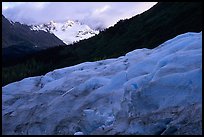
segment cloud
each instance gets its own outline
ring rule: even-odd
[[[64,21],[69,19],[72,20],[77,20],[86,24],[87,24],[93,28],[101,27],[108,27],[113,25],[118,21],[121,19],[129,18],[135,15],[143,12],[151,7],[157,3],[155,2],[19,2],[21,3],[13,2],[3,2],[2,4],[3,8],[2,9],[3,15],[9,19],[15,21],[16,21],[27,24],[39,24],[48,22],[52,20],[59,21]]]

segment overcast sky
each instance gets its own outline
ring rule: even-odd
[[[77,20],[86,24],[93,28],[96,28],[100,26],[104,27],[108,27],[113,25],[121,19],[129,18],[145,11],[157,3],[155,2],[2,2],[2,12],[5,17],[11,20],[20,22],[26,24],[37,24],[46,23],[52,20],[61,22],[67,20]]]

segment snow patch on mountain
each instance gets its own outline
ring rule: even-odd
[[[60,22],[50,21],[50,22],[46,24],[36,25],[32,25],[30,29],[36,31],[41,30],[52,33],[55,35],[65,43],[69,45],[70,44],[77,42],[81,40],[89,38],[97,34],[99,34],[99,32],[100,31],[91,29],[88,25],[83,24],[77,21],[75,21],[67,20],[67,21],[62,23]]]
[[[167,41],[154,49],[138,49],[118,58],[104,60],[93,62],[86,62],[73,66],[52,71],[43,76],[31,77],[7,85],[2,88],[2,123],[3,134],[62,134],[83,135],[110,134],[152,134],[156,135],[175,134],[202,134],[202,33],[193,33],[189,32],[178,36],[172,39]]]

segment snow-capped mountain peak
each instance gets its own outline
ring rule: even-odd
[[[52,33],[58,37],[59,39],[63,40],[63,42],[67,44],[71,44],[80,40],[86,39],[91,37],[99,33],[99,32],[100,31],[91,29],[88,25],[80,23],[81,22],[77,21],[68,20],[64,22],[57,22],[52,20],[48,23],[37,25],[33,25],[31,26],[31,30],[35,30],[36,31],[41,30]]]
[[[75,23],[79,23],[77,22],[76,22],[69,20],[62,26],[67,27],[65,26],[72,27]]]

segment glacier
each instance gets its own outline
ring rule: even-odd
[[[2,133],[5,135],[50,135],[54,134],[69,135],[149,135],[184,134],[202,134],[202,33],[189,32],[178,36],[167,41],[153,49],[138,49],[128,53],[125,56],[93,62],[86,62],[66,68],[58,69],[41,76],[31,77],[12,83],[2,87]]]

